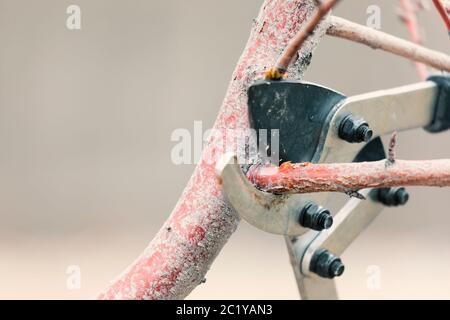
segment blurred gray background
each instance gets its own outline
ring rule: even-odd
[[[211,127],[225,93],[229,79],[247,39],[253,18],[257,15],[262,0],[194,0],[190,1],[174,0],[157,1],[141,0],[75,0],[0,0],[0,298],[56,298],[67,299],[92,298],[128,265],[145,247],[170,213],[190,176],[194,166],[175,166],[170,162],[171,132],[178,128],[193,129],[194,120],[202,120],[205,128]],[[345,275],[337,281],[341,298],[450,298],[450,240],[449,189],[410,188],[411,198],[408,206],[398,209],[387,209],[342,257],[347,267]],[[242,223],[209,272],[206,283],[195,290],[190,297],[202,299],[253,298],[298,299],[297,289],[282,237],[266,234]],[[305,79],[326,85],[350,95],[412,83],[418,81],[413,65],[402,59],[341,40],[326,38],[317,51]],[[403,159],[450,158],[450,132],[436,136],[417,130],[400,134],[398,153]],[[408,34],[395,12],[398,2],[390,0],[348,0],[343,2],[334,13],[365,24],[367,7],[374,3],[382,8],[382,30],[407,38]],[[437,13],[433,10],[419,15],[426,37],[426,46],[449,52],[449,40]],[[71,4],[80,5],[82,12],[82,30],[72,32],[66,28],[66,8]],[[81,289],[67,289],[67,267],[74,264],[81,268]],[[372,271],[371,265],[381,270],[380,287],[376,290],[367,285]]]

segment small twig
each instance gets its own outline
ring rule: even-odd
[[[386,167],[392,166],[395,162],[395,149],[397,142],[398,135],[397,132],[394,132],[391,137],[390,139],[388,153],[388,158],[386,162]]]
[[[412,161],[396,160],[394,165],[386,168],[386,160],[373,162],[351,163],[322,164],[300,163],[296,164],[286,163],[279,167],[269,166],[253,167],[247,174],[250,181],[258,188],[266,192],[278,194],[293,194],[323,192],[341,192],[349,194],[349,190],[361,190],[367,188],[381,188],[405,186],[421,186],[450,187],[450,159],[444,160]]]
[[[331,36],[342,38],[364,44],[374,49],[380,49],[411,60],[421,62],[442,71],[450,72],[450,56],[440,52],[432,50],[388,34],[338,17],[332,16],[334,17],[330,17],[331,25],[327,32]]]
[[[321,21],[340,0],[330,0],[323,4],[320,4],[317,10],[312,17],[305,26],[297,34],[289,43],[278,60],[275,66],[266,72],[266,78],[276,80],[281,79],[286,73],[289,66],[296,56],[303,44],[314,31],[317,26]]]
[[[450,18],[447,10],[444,6],[440,0],[433,0],[433,2],[435,6],[443,20],[446,26],[447,30],[450,36]]]

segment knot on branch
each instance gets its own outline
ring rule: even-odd
[[[397,143],[398,133],[395,131],[391,136],[389,144],[388,155],[388,157],[386,161],[386,168],[391,166],[395,164],[395,160],[396,156],[395,149]]]

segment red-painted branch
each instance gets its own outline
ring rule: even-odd
[[[402,186],[423,186],[450,187],[450,160],[411,161],[397,160],[393,163],[385,160],[374,162],[330,164],[318,164],[304,163],[296,164],[286,163],[279,167],[271,166],[253,166],[248,173],[248,178],[260,189],[267,192],[279,194],[288,194],[322,192],[343,192],[356,191],[367,188],[380,188]]]
[[[340,0],[327,0],[327,2],[320,4],[317,11],[315,12],[313,16],[305,25],[301,30],[289,43],[278,60],[274,68],[271,68],[266,74],[266,79],[271,79],[278,80],[284,76],[290,64],[294,59],[303,44],[309,36],[313,34],[315,29],[320,22],[328,15],[331,10]]]
[[[443,3],[439,0],[433,0],[433,2],[440,15],[444,22],[446,26],[448,32],[450,35],[450,18],[449,14],[450,6],[447,8],[445,8]]]
[[[215,162],[224,154],[223,135],[213,135],[204,151],[203,158],[194,173],[170,217],[140,257],[99,296],[103,299],[180,299],[185,297],[198,285],[203,282],[206,273],[214,259],[238,225],[238,220],[222,195],[221,186],[215,175]],[[250,38],[236,69],[214,127],[217,131],[224,133],[226,129],[248,129],[247,102],[247,89],[254,80],[263,76],[267,68],[273,65],[291,38],[297,34],[304,23],[316,9],[316,0],[266,0],[254,24]],[[326,31],[327,25],[321,24],[302,47],[298,64],[289,70],[290,78],[300,78],[312,51]],[[227,136],[228,147],[235,147],[236,141]]]

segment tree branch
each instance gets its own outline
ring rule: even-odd
[[[282,194],[292,194],[322,192],[341,192],[346,193],[367,188],[381,188],[405,186],[423,186],[450,187],[450,160],[443,160],[415,161],[396,160],[392,163],[386,165],[387,160],[372,162],[353,163],[323,164],[300,163],[298,164],[286,163],[279,167],[271,166],[253,166],[248,173],[248,178],[258,188],[269,193]]]
[[[215,162],[228,150],[235,149],[238,137],[229,138],[233,128],[237,135],[249,127],[247,109],[247,90],[250,84],[263,77],[267,67],[272,65],[291,39],[297,34],[304,24],[317,9],[315,0],[265,0],[259,15],[255,22],[247,45],[234,72],[224,101],[214,126],[214,132],[222,132],[221,136],[213,135],[204,151],[203,156],[173,212],[156,236],[138,259],[100,295],[100,299],[183,299],[198,285],[204,282],[205,275],[217,255],[237,227],[239,220],[223,196],[221,186],[215,174]],[[314,35],[308,38],[299,53],[299,62],[288,71],[293,79],[300,79],[309,62],[313,50],[324,35],[328,26],[326,21],[316,28]],[[226,140],[230,142],[225,151],[223,145],[225,131],[227,135]]]
[[[364,44],[374,49],[380,49],[411,60],[421,62],[427,65],[442,71],[450,72],[450,56],[440,52],[432,50],[377,30],[354,23],[339,17],[334,16],[330,18],[330,27],[327,32],[331,36],[342,38],[363,44]]]
[[[229,137],[232,128],[237,135],[249,127],[247,109],[247,90],[250,84],[264,76],[267,66],[272,66],[291,40],[296,36],[317,10],[317,0],[266,0],[254,24],[248,43],[233,75],[224,101],[213,129],[223,134],[211,136],[201,160],[171,215],[141,256],[98,297],[102,299],[180,299],[185,297],[198,285],[204,282],[206,272],[237,226],[239,221],[223,195],[221,185],[215,175],[215,163],[226,151],[238,149],[239,136]],[[359,187],[365,185],[359,177],[374,179],[366,174],[371,167],[374,174],[378,173],[378,179],[389,179],[382,174],[388,170],[393,181],[402,181],[401,185],[406,185],[404,173],[411,174],[411,170],[425,181],[425,176],[434,181],[436,177],[429,174],[440,174],[441,183],[447,182],[448,172],[438,171],[450,168],[448,162],[405,162],[397,161],[387,169],[383,161],[383,171],[374,164],[309,165],[305,164],[285,165],[280,168],[261,168],[253,178],[262,187],[273,187],[273,182],[280,183],[281,188],[288,187],[282,183],[292,182],[290,191],[314,192],[314,188],[305,188],[300,178],[306,173],[317,180],[316,189],[326,188],[325,176],[335,182],[336,189]],[[367,44],[375,48],[380,48],[430,65],[442,70],[450,71],[450,58],[445,55],[349,22],[339,18],[333,18],[333,24],[330,29],[328,19],[322,20],[308,37],[301,47],[296,64],[289,69],[290,79],[300,79],[309,63],[312,52],[327,30],[330,34]],[[349,179],[347,184],[336,180],[338,172]],[[289,170],[289,175],[279,170]],[[222,141],[228,142],[225,149]],[[366,185],[377,185],[375,181]],[[272,185],[264,185],[264,180]]]
[[[440,0],[433,0],[433,2],[437,10],[445,24],[447,31],[449,34],[450,36],[450,19],[449,15],[448,10]]]
[[[274,68],[269,69],[266,75],[266,79],[273,79],[277,80],[282,78],[286,73],[288,68],[291,63],[295,58],[303,44],[309,36],[313,35],[314,31],[319,24],[323,19],[330,11],[340,0],[327,0],[327,3],[321,3],[318,1],[320,4],[317,10],[313,16],[290,42],[284,50],[282,54],[279,58]]]

